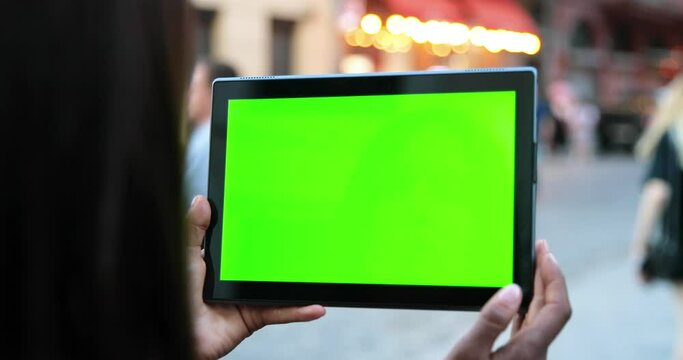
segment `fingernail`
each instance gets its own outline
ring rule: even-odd
[[[502,302],[511,307],[516,306],[521,296],[521,289],[517,284],[512,284],[505,287],[499,294],[499,298]]]
[[[558,261],[557,260],[553,254],[549,252],[548,254],[548,258],[556,265],[558,265]]]
[[[545,252],[550,253],[550,251],[549,244],[547,240],[542,240],[542,247]]]
[[[195,196],[192,200],[191,205],[190,207],[194,207],[194,206],[198,200],[200,196],[199,195]]]

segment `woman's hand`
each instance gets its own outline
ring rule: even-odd
[[[516,285],[507,286],[494,295],[482,309],[477,321],[471,330],[461,339],[448,356],[449,360],[462,359],[546,359],[549,346],[570,318],[571,310],[565,280],[554,257],[550,252],[546,241],[542,240],[536,243],[536,270],[533,298],[526,315],[517,315],[522,298],[521,289]],[[492,348],[495,341],[513,319],[512,335],[507,343],[494,352]]]
[[[192,321],[194,329],[197,358],[204,359],[214,359],[225,355],[231,351],[243,340],[266,325],[310,321],[322,317],[325,313],[325,309],[319,305],[315,305],[303,307],[269,307],[238,305],[208,304],[203,301],[202,293],[206,270],[206,265],[203,259],[202,241],[210,222],[211,214],[211,208],[204,196],[196,196],[193,201],[187,216],[188,224],[188,250],[189,280],[190,286],[189,291]]]

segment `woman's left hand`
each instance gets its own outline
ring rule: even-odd
[[[485,304],[480,313],[477,321],[472,328],[458,343],[446,359],[452,360],[477,359],[546,359],[549,346],[564,327],[571,315],[571,307],[565,279],[554,256],[550,252],[547,241],[541,240],[536,243],[536,271],[534,281],[534,295],[526,314],[522,315],[517,314],[522,300],[522,292],[518,285],[508,286],[502,289]],[[512,333],[508,342],[497,350],[493,350],[494,342],[513,320]]]
[[[202,295],[204,281],[206,273],[206,264],[203,259],[202,242],[211,219],[211,208],[206,198],[202,196],[196,196],[193,201],[187,216],[188,238],[189,289],[192,323],[193,322],[197,357],[201,359],[215,359],[225,355],[231,351],[242,341],[256,331],[267,325],[310,321],[322,317],[325,313],[325,309],[319,305],[314,305],[302,307],[275,307],[221,304],[208,304],[204,302]]]

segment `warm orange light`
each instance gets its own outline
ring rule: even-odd
[[[386,27],[388,31],[392,34],[397,35],[404,34],[406,27],[406,20],[403,16],[394,14],[389,17],[386,22]]]
[[[447,33],[448,43],[455,46],[463,45],[469,41],[470,34],[470,30],[468,26],[460,23],[450,23],[447,29]]]
[[[422,25],[421,21],[415,17],[410,17],[406,18],[404,24],[404,33],[412,38],[413,38],[413,34],[414,34],[419,31],[419,29]]]
[[[372,60],[368,56],[359,54],[350,54],[342,58],[340,62],[340,68],[342,73],[364,73],[371,72],[375,71],[375,66]]]
[[[362,30],[368,34],[373,35],[379,33],[382,27],[382,20],[378,15],[374,14],[368,14],[363,16],[361,20],[360,26]]]
[[[381,50],[385,50],[389,52],[395,52],[393,42],[393,37],[390,33],[385,30],[381,30],[374,39],[374,46]]]
[[[452,51],[457,54],[465,54],[469,52],[470,46],[469,42],[465,42],[465,43],[460,45],[452,46]]]
[[[426,24],[418,21],[411,29],[411,33],[408,33],[417,44],[422,44],[428,41],[429,37],[429,30]]]
[[[470,45],[483,48],[492,53],[498,53],[502,51],[532,55],[537,54],[541,48],[541,40],[535,34],[518,32],[501,29],[488,29],[482,26],[475,26],[471,28],[462,23],[431,20],[424,22],[415,17],[406,17],[396,14],[387,17],[385,27],[381,18],[375,14],[367,14],[362,17],[358,28],[345,33],[345,41],[351,46],[367,47],[372,46],[387,52],[408,52],[414,43],[421,44],[429,43],[428,50],[436,56],[447,56],[451,53],[463,54],[469,50]]]
[[[489,52],[493,53],[497,53],[503,50],[504,46],[505,46],[504,41],[504,35],[502,31],[498,30],[487,30],[483,45]]]
[[[451,52],[451,46],[446,44],[432,44],[431,49],[433,53],[437,56],[441,57],[445,57],[448,56]]]
[[[427,23],[432,25],[429,28],[430,35],[429,33],[430,42],[434,44],[449,44],[449,39],[450,23],[446,22],[440,22],[442,21],[434,22],[431,21]]]
[[[525,38],[518,33],[508,31],[504,31],[501,36],[502,36],[504,46],[506,51],[513,53],[520,53],[524,51],[525,45]]]
[[[395,35],[395,45],[398,52],[402,52],[404,53],[410,51],[412,47],[413,42],[411,38],[407,35],[403,34],[399,35]]]
[[[426,35],[427,41],[428,41],[433,44],[438,43],[440,35],[439,34],[439,22],[435,20],[430,20],[423,24],[423,28]]]
[[[528,33],[524,33],[526,34],[523,34],[527,40],[527,44],[526,49],[524,52],[530,55],[534,55],[538,53],[540,51],[541,45],[541,41],[536,35]]]
[[[373,37],[360,29],[355,31],[355,41],[358,45],[356,46],[364,47],[368,47],[372,45],[373,41]]]
[[[347,44],[354,47],[359,46],[356,40],[356,33],[357,29],[353,29],[346,32],[345,31],[344,37]]]
[[[470,31],[470,36],[469,34],[470,41],[473,45],[483,47],[487,39],[488,31],[487,29],[481,26],[474,26]]]

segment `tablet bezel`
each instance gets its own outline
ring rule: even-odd
[[[227,129],[227,108],[229,99],[239,99],[407,94],[450,92],[516,91],[514,242],[513,281],[522,287],[524,309],[530,302],[533,290],[536,171],[537,128],[535,109],[536,103],[536,72],[534,68],[511,68],[456,71],[443,71],[400,73],[382,73],[355,75],[287,76],[224,78],[214,80],[213,89],[208,196],[212,209],[212,221],[205,240],[205,259],[207,266],[204,294],[205,301],[275,305],[321,304],[328,306],[396,308],[478,310],[499,288],[484,287],[420,286],[393,285],[228,281],[220,281],[220,264],[223,202]]]

